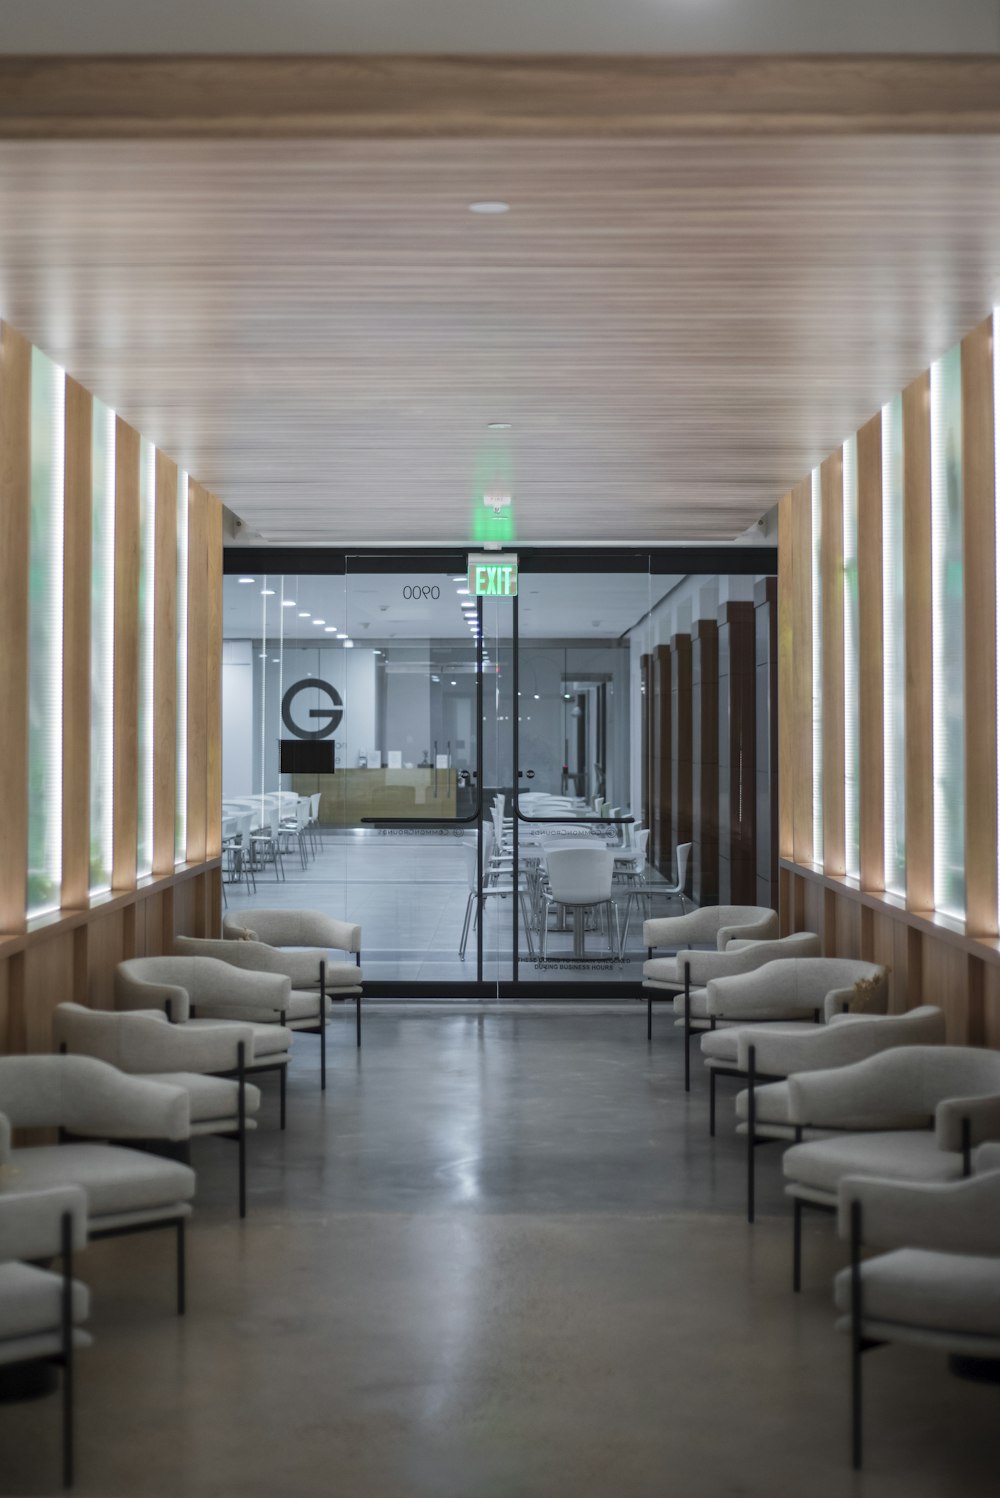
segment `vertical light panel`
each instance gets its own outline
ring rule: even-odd
[[[858,534],[858,446],[856,436],[845,442],[843,449],[843,595],[844,757],[845,863],[846,874],[855,878],[860,877],[860,688]]]
[[[153,723],[155,587],[155,448],[148,439],[142,438],[140,444],[139,483],[139,519],[138,668],[139,672],[137,740],[138,746],[137,878],[147,877],[152,871],[153,835]]]
[[[932,574],[934,849],[934,908],[961,917],[965,915],[965,678],[961,352],[958,345],[931,367],[931,540]]]
[[[997,592],[996,609],[997,699],[997,776],[998,816],[1000,816],[1000,309],[995,309],[993,316],[994,439],[994,483],[995,505],[994,555]],[[1000,889],[1000,826],[998,826],[998,889]]]
[[[823,756],[822,752],[823,730],[822,567],[822,486],[820,468],[815,468],[811,476],[811,544],[810,548],[812,615],[812,789],[813,863],[823,863],[824,844],[823,835]]]
[[[90,778],[92,530],[92,397],[79,383],[68,377],[65,386],[65,470],[63,528],[63,661],[62,830],[61,906],[65,911],[87,908],[90,884]]]
[[[113,680],[115,585],[115,433],[116,419],[114,411],[95,398],[92,415],[91,660],[90,775],[90,892],[101,892],[110,889],[113,857]]]
[[[0,764],[8,792],[3,819],[3,855],[0,859],[0,933],[9,934],[25,930],[25,871],[27,863],[27,732],[28,592],[31,497],[31,344],[6,324],[0,322],[0,677],[3,694],[3,710],[0,714]],[[0,994],[0,1011],[5,1002]]]
[[[188,474],[179,469],[177,491],[177,596],[176,613],[177,635],[176,762],[176,827],[175,862],[182,865],[187,859],[187,680],[188,638],[187,615],[188,583]]]
[[[882,443],[883,709],[884,739],[884,877],[886,890],[903,896],[906,888],[905,787],[905,608],[903,524],[903,432],[901,396],[883,407],[881,429]]]
[[[62,829],[62,685],[65,372],[35,348],[31,359],[31,488],[28,643],[28,829],[27,912],[30,916],[57,909],[60,905]]]

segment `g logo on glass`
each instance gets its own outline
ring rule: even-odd
[[[331,684],[319,679],[311,678],[301,680],[288,687],[282,699],[281,712],[282,720],[289,733],[301,739],[316,740],[331,736],[339,726],[343,717],[343,702],[337,690]],[[322,692],[330,699],[331,707],[310,708],[308,716],[313,719],[326,719],[325,725],[314,730],[300,727],[292,717],[291,709],[296,696],[305,690]]]

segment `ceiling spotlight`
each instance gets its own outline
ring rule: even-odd
[[[295,608],[295,601],[291,600],[282,600],[282,607],[287,608]]]
[[[329,633],[336,633],[336,627],[327,625],[324,629],[324,632]]]
[[[354,648],[354,642],[349,639],[345,639],[343,648]]]
[[[450,683],[451,686],[454,687],[458,684],[457,683],[454,679]]]
[[[298,617],[301,618],[306,619],[310,618],[310,614],[307,610],[299,613]]]
[[[534,700],[540,700],[540,694],[534,694]]]
[[[274,596],[274,590],[268,589],[261,589],[261,596]]]
[[[451,580],[454,582],[466,582],[467,580],[466,575],[466,574],[453,576]]]
[[[346,633],[342,632],[337,632],[337,638],[343,640],[347,640],[348,637]]]
[[[250,584],[255,582],[255,578],[251,577],[241,577],[237,580],[241,584]]]
[[[324,626],[326,623],[325,619],[316,618],[312,621],[315,626]]]
[[[456,588],[456,594],[459,596],[469,596],[470,592],[469,588],[466,585],[465,587]]]
[[[488,423],[487,430],[508,430],[512,429],[513,424],[509,422],[499,421]]]
[[[439,675],[431,675],[431,681],[435,683],[439,683],[441,679]]]
[[[469,204],[469,211],[479,214],[488,215],[503,214],[509,212],[510,206],[507,202],[497,200],[483,200]]]

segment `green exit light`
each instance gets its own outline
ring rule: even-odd
[[[492,597],[514,597],[518,591],[518,572],[516,556],[473,555],[468,557],[468,585],[471,596]]]

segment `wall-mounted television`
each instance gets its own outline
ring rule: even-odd
[[[319,740],[289,739],[282,738],[280,742],[280,773],[285,774],[333,774],[335,770],[335,741],[331,739]]]

